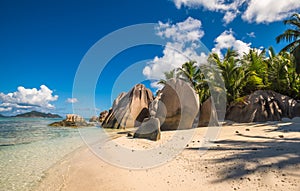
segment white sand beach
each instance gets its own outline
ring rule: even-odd
[[[47,171],[45,177],[35,190],[47,190],[76,191],[87,190],[91,191],[134,190],[245,190],[277,190],[300,190],[300,121],[297,119],[293,121],[287,120],[278,123],[272,122],[268,123],[244,124],[238,124],[234,123],[223,126],[215,143],[203,156],[199,152],[199,143],[206,131],[208,127],[196,129],[194,136],[182,153],[177,156],[171,161],[161,166],[143,170],[134,170],[117,167],[103,161],[90,151],[87,146],[81,148],[70,154]],[[125,145],[133,149],[139,149],[159,144],[172,135],[175,131],[164,131],[161,135],[161,140],[157,142],[150,141],[142,139],[135,139],[129,138],[124,134],[114,140],[120,144]]]

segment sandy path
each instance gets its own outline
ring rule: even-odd
[[[293,190],[297,191],[300,190],[300,123],[282,123],[277,124],[236,124],[223,127],[217,140],[213,147],[203,155],[199,155],[199,142],[207,128],[198,128],[193,138],[186,149],[172,161],[158,167],[145,170],[129,170],[116,167],[102,161],[87,148],[83,148],[71,154],[48,171],[46,176],[36,190],[59,190],[66,191],[87,190],[91,191],[96,190],[144,190],[227,190]],[[145,140],[133,139],[129,139],[124,135],[116,139],[120,143],[125,144],[131,147],[139,143],[139,146],[150,146],[157,143]],[[162,141],[173,132],[162,132]]]

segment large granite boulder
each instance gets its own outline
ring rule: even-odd
[[[134,138],[142,138],[151,140],[156,141],[158,141],[159,140],[161,135],[160,128],[160,122],[158,118],[150,117],[152,118],[146,118],[141,125],[134,134],[133,137]]]
[[[294,106],[293,113],[293,117],[300,117],[300,103],[299,102]]]
[[[210,97],[203,103],[200,109],[199,121],[198,122],[198,127],[216,126],[218,125],[218,117],[217,112],[215,106],[212,101],[212,98]]]
[[[108,115],[110,113],[106,110],[104,111],[102,111],[99,116],[99,122],[102,123]]]
[[[153,99],[153,95],[151,91],[142,84],[136,84],[132,89],[132,90],[127,93],[121,93],[114,102],[112,108],[102,124],[102,127],[107,128],[112,128],[121,129],[129,127],[137,127],[141,125],[142,121],[146,118],[150,116],[148,108]]]
[[[161,126],[161,130],[168,130],[187,129],[192,128],[195,119],[198,113],[199,109],[199,100],[198,96],[190,85],[190,84],[180,79],[173,78],[167,82],[165,86],[161,91],[161,96],[156,114],[156,118],[160,119]]]
[[[253,93],[245,98],[243,102],[233,103],[228,109],[226,115],[226,119],[237,122],[258,122],[275,121],[279,121],[283,118],[291,118],[295,117],[300,116],[300,108],[299,103],[295,100],[287,96],[285,96],[270,90],[258,90]]]

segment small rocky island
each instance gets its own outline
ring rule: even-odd
[[[56,122],[49,124],[49,126],[58,127],[71,127],[75,128],[80,127],[86,127],[93,126],[96,124],[86,122],[84,118],[82,116],[74,114],[67,114],[65,119],[61,121],[57,122]]]

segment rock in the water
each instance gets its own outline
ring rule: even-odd
[[[295,100],[287,96],[285,96],[270,90],[259,90],[246,97],[244,101],[242,102],[232,104],[228,109],[226,115],[226,119],[237,122],[258,122],[275,121],[279,121],[283,118],[291,118],[296,117],[300,115],[299,107],[299,103]]]
[[[102,111],[99,116],[99,122],[101,122],[102,123],[108,115],[110,113],[106,110],[104,111]]]
[[[86,122],[83,117],[80,116],[75,114],[67,114],[66,119],[62,120],[63,121],[56,122],[49,124],[49,126],[58,127],[75,127],[73,128],[79,127],[83,127],[92,126],[92,125]]]
[[[212,98],[210,97],[203,103],[200,109],[200,113],[199,118],[198,127],[214,126],[218,125],[218,119],[216,109],[213,103],[212,102]]]
[[[67,114],[66,117],[65,121],[66,120],[68,122],[84,122],[85,121],[83,117],[80,116],[75,114]]]
[[[92,116],[89,120],[89,122],[98,122],[98,117],[96,116]]]
[[[151,117],[152,118],[149,118],[145,119],[141,125],[135,133],[134,132],[133,138],[142,138],[151,140],[156,141],[158,141],[159,140],[161,135],[160,128],[160,123],[159,119]]]
[[[142,84],[138,84],[133,87],[131,91],[127,93],[121,93],[115,101],[114,100],[113,106],[108,115],[102,123],[102,127],[107,128],[112,128],[121,129],[129,127],[137,127],[141,125],[142,121],[150,115],[148,109],[149,105],[153,100],[153,95],[151,91]]]
[[[193,88],[186,82],[180,79],[173,78],[167,82],[165,86],[161,91],[161,96],[160,100],[158,104],[158,109],[156,113],[156,117],[160,120],[161,126],[161,130],[168,130],[187,129],[192,128],[195,119],[198,113],[199,109],[199,99]]]

